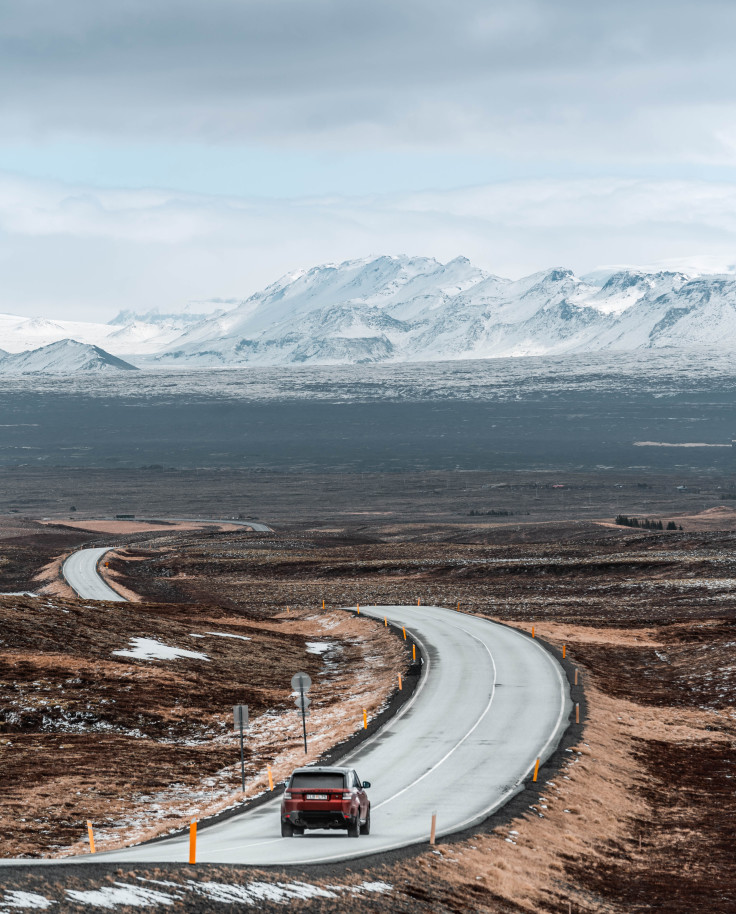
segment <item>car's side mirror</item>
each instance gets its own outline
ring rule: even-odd
[[[362,783],[362,787],[365,789],[367,789],[371,787],[371,783],[367,781],[363,781]]]

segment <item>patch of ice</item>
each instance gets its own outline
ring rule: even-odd
[[[27,591],[22,591],[18,592],[4,592],[0,593],[0,597],[19,597],[24,596],[36,598],[39,595],[35,593]]]
[[[328,651],[331,647],[331,643],[321,642],[306,642],[306,652],[319,655]]]
[[[211,635],[224,638],[228,638],[241,640],[248,641],[253,640],[249,637],[235,634],[216,632],[206,632],[205,634]]]
[[[168,646],[154,639],[146,638],[130,638],[131,647],[126,650],[112,651],[113,655],[148,660],[169,660],[183,657],[208,661],[207,655],[202,653]]]
[[[79,903],[111,910],[117,906],[125,905],[131,907],[150,907],[157,904],[172,905],[181,899],[181,895],[174,896],[160,891],[144,887],[122,883],[115,883],[113,887],[106,886],[93,890],[67,890],[66,893],[69,898]]]
[[[22,909],[28,910],[32,909],[39,910],[46,910],[55,902],[39,894],[21,891],[12,890],[6,892],[4,897],[0,902],[0,910],[1,914],[5,914],[6,911]]]

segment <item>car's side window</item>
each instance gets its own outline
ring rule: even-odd
[[[356,771],[353,771],[354,781],[354,786],[359,789],[363,786],[358,776]]]

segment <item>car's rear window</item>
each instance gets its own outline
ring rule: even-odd
[[[344,789],[344,776],[340,773],[301,772],[293,774],[290,788],[303,789]]]

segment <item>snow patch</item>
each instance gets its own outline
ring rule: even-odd
[[[181,899],[181,895],[173,896],[160,891],[141,886],[122,883],[118,882],[112,887],[105,886],[95,890],[67,890],[66,895],[73,901],[109,910],[113,910],[116,906],[141,907],[150,907],[154,905],[172,905]]]
[[[0,914],[4,914],[8,911],[13,911],[21,909],[28,910],[47,910],[54,902],[39,894],[21,891],[12,890],[6,892],[4,898],[0,900]]]
[[[320,655],[328,651],[333,646],[329,643],[323,642],[306,642],[306,652],[308,653]]]
[[[204,653],[168,646],[154,639],[134,637],[130,639],[131,647],[126,650],[119,650],[111,652],[117,656],[148,660],[168,660],[182,658],[189,658],[209,661],[209,657]]]

